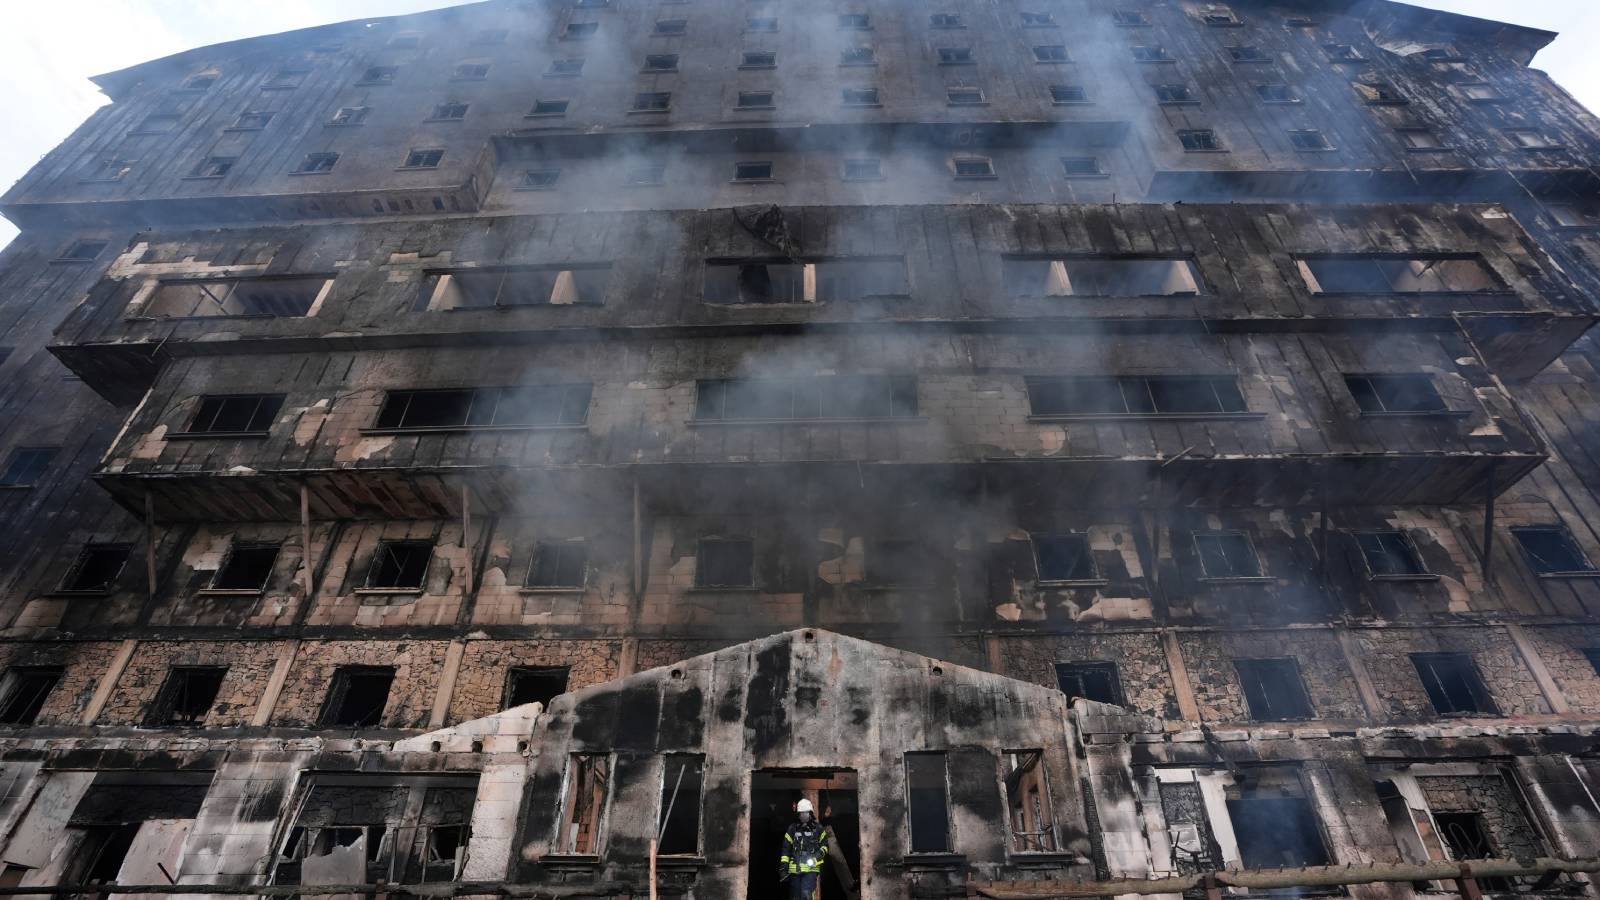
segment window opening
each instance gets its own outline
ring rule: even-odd
[[[59,666],[13,666],[6,670],[5,677],[0,683],[0,725],[29,725],[34,723],[48,698],[64,673],[64,668]]]
[[[1432,704],[1439,715],[1485,714],[1497,716],[1498,712],[1470,657],[1462,653],[1411,653],[1411,658]]]
[[[285,399],[283,395],[234,395],[230,396],[204,396],[184,433],[222,435],[260,435],[268,432]]]
[[[1535,572],[1542,574],[1588,573],[1596,569],[1579,547],[1568,529],[1560,525],[1512,528],[1513,532]]]
[[[378,429],[402,429],[565,426],[579,426],[586,422],[592,391],[592,384],[571,384],[496,388],[390,391],[374,425]]]
[[[1233,663],[1243,691],[1250,718],[1256,721],[1285,721],[1314,718],[1314,712],[1307,696],[1296,660],[1287,658],[1268,659],[1234,659]]]
[[[87,593],[102,594],[111,592],[123,570],[131,550],[131,544],[88,544],[83,548],[61,583],[59,590],[64,593]]]
[[[752,541],[743,539],[702,539],[699,543],[696,560],[696,587],[735,587],[748,588],[754,586],[754,546]]]
[[[1098,578],[1087,534],[1034,534],[1032,540],[1039,582],[1052,582],[1092,581]]]
[[[1054,666],[1059,688],[1066,697],[1069,704],[1077,697],[1096,702],[1119,706],[1125,705],[1117,667],[1114,662],[1085,662],[1058,663]]]
[[[1226,376],[1158,376],[1154,377],[1038,376],[1025,379],[1033,416],[1104,415],[1220,415],[1248,412],[1245,401],[1234,378]]]
[[[269,317],[302,317],[308,315],[327,284],[328,278],[278,278],[168,281],[160,283],[138,314],[147,317],[160,318],[264,316]]]
[[[423,585],[425,575],[432,556],[433,544],[427,541],[381,541],[370,566],[364,589],[420,589]]]
[[[360,728],[377,726],[381,721],[395,675],[394,667],[366,666],[343,666],[336,669],[319,724],[325,727],[343,727]]]
[[[203,725],[206,717],[214,704],[227,671],[227,667],[172,667],[145,723],[151,727],[183,727]]]
[[[213,577],[209,588],[216,590],[238,590],[259,591],[265,589],[269,581],[280,550],[279,544],[253,543],[236,543],[231,547],[226,560]]]
[[[1409,258],[1374,256],[1316,256],[1299,258],[1297,262],[1301,274],[1312,293],[1463,293],[1501,290],[1501,286],[1483,261],[1475,257],[1425,257]]]
[[[699,851],[700,814],[703,771],[703,756],[688,754],[667,754],[664,761],[660,814],[658,825],[659,842],[658,852],[663,855],[697,855]]]
[[[907,753],[905,759],[910,840],[911,853],[945,853],[950,851],[948,798],[946,772],[946,757],[944,753]]]
[[[22,447],[13,451],[4,471],[0,476],[0,486],[9,487],[27,487],[36,484],[46,471],[58,452],[59,448],[49,447]]]
[[[567,795],[563,817],[563,828],[560,840],[560,852],[577,855],[599,855],[601,846],[601,818],[604,813],[611,784],[609,755],[596,754],[573,754],[569,759],[567,775]]]
[[[825,418],[859,419],[908,418],[918,417],[916,376],[820,376],[790,379],[699,381],[695,417],[697,421],[798,420]]]
[[[1005,781],[1011,837],[1011,851],[1016,852],[1056,852],[1058,848],[1053,808],[1051,803],[1042,750],[1016,750],[1006,751],[1003,758],[1006,771]]]
[[[1408,537],[1401,531],[1359,532],[1356,538],[1369,571],[1373,578],[1419,576],[1429,574]]]
[[[511,668],[508,672],[503,709],[537,702],[547,707],[551,700],[567,691],[570,669],[565,666],[520,666]]]
[[[1245,532],[1195,533],[1194,538],[1204,577],[1216,579],[1255,578],[1263,577],[1259,561]]]
[[[1345,375],[1343,380],[1363,414],[1378,414],[1391,413],[1402,414],[1440,412],[1446,411],[1446,406],[1429,376],[1408,374],[1392,375]]]
[[[589,553],[587,543],[580,541],[545,541],[538,543],[525,585],[532,588],[563,588],[580,589],[584,586]]]

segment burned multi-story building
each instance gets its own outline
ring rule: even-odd
[[[830,899],[1325,890],[1384,900],[1425,892],[1585,893],[1600,851],[1600,351],[1586,333],[1600,308],[1600,123],[1529,63],[1552,34],[1379,0],[738,0],[497,0],[413,16],[358,21],[193,50],[98,78],[110,101],[0,200],[22,232],[0,263],[0,886],[147,892],[516,893],[565,898],[777,896],[780,836],[801,796],[816,802],[835,839],[822,893]]]

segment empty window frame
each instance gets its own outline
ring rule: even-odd
[[[768,69],[776,67],[776,51],[744,51],[741,57],[740,69]]]
[[[745,21],[745,31],[756,33],[769,33],[778,31],[778,19],[773,17],[748,17]]]
[[[1424,128],[1396,128],[1396,133],[1408,151],[1430,152],[1448,149],[1438,135],[1430,129]]]
[[[773,180],[773,163],[769,161],[742,161],[735,164],[734,180],[740,182],[760,181],[764,182]]]
[[[1184,151],[1189,152],[1221,152],[1223,148],[1215,132],[1209,129],[1184,129],[1177,132],[1178,139]]]
[[[441,389],[389,392],[376,420],[375,429],[461,429],[466,428],[580,426],[586,422],[592,391],[592,384],[570,384],[468,389]]]
[[[948,853],[951,849],[949,818],[949,805],[945,754],[933,752],[906,753],[905,762],[910,853]]]
[[[1010,850],[1015,853],[1040,852],[1056,852],[1059,848],[1054,812],[1049,790],[1042,750],[1006,750],[1002,756],[1011,841]]]
[[[1533,129],[1509,129],[1504,133],[1513,145],[1520,149],[1536,150],[1543,149],[1554,149],[1558,146],[1541,132]]]
[[[674,72],[678,71],[679,54],[647,54],[644,61],[643,71],[647,73],[654,73]]]
[[[212,156],[204,159],[189,176],[196,179],[219,179],[228,175],[238,161],[238,157],[232,156]]]
[[[1582,652],[1585,658],[1590,665],[1593,672],[1600,677],[1600,648],[1583,648]]]
[[[569,666],[515,666],[508,669],[503,705],[504,709],[536,702],[546,706],[556,697],[566,692],[570,674]]]
[[[442,161],[444,150],[436,148],[432,149],[411,149],[399,168],[406,169],[431,169],[438,168]]]
[[[1032,56],[1037,63],[1050,64],[1071,62],[1070,57],[1064,45],[1040,45],[1032,48]]]
[[[5,468],[0,474],[0,487],[28,487],[37,483],[59,451],[57,447],[21,447],[12,451]]]
[[[881,159],[873,157],[857,157],[844,160],[842,176],[844,180],[854,181],[879,180],[883,178]]]
[[[664,181],[666,167],[665,163],[640,163],[626,170],[624,177],[624,184],[631,186],[652,186],[661,185]]]
[[[838,19],[839,28],[853,30],[866,30],[872,28],[869,14],[852,13],[850,14],[839,14]]]
[[[1457,89],[1462,97],[1469,102],[1476,103],[1498,103],[1506,98],[1494,85],[1480,82],[1458,85]]]
[[[581,57],[553,59],[546,73],[546,77],[577,77],[581,75],[586,61]]]
[[[695,416],[696,422],[782,421],[824,419],[909,419],[919,417],[916,376],[817,376],[785,379],[703,380],[698,383]]]
[[[1076,85],[1051,85],[1050,90],[1051,100],[1054,105],[1079,105],[1091,102],[1084,87]]]
[[[137,314],[155,318],[219,317],[302,317],[309,314],[331,280],[321,277],[284,277],[277,278],[222,279],[208,280],[191,279],[160,282]]]
[[[1095,582],[1099,578],[1090,548],[1089,537],[1085,534],[1068,533],[1064,534],[1035,534],[1031,536],[1038,580],[1042,583]]]
[[[81,239],[74,242],[52,260],[54,262],[90,262],[95,260],[105,249],[109,245],[109,241],[96,239]]]
[[[532,117],[557,117],[566,115],[570,106],[570,99],[543,99],[536,101],[527,116]]]
[[[1252,45],[1239,45],[1226,48],[1231,60],[1237,63],[1260,63],[1270,61],[1271,57],[1259,47]]]
[[[706,538],[699,541],[697,548],[695,586],[702,588],[749,588],[754,586],[754,541],[742,539]]]
[[[182,119],[181,115],[159,113],[146,116],[130,134],[135,135],[152,135],[168,133],[176,129]]]
[[[1330,62],[1337,63],[1353,63],[1365,61],[1363,57],[1352,45],[1337,43],[1323,43],[1323,49]]]
[[[179,666],[171,668],[147,715],[145,724],[150,727],[191,727],[203,725],[208,714],[214,705],[227,671],[227,667],[213,666]]]
[[[1363,415],[1405,415],[1447,412],[1447,406],[1429,376],[1418,374],[1346,374],[1344,378],[1345,384]]]
[[[1222,531],[1218,532],[1195,532],[1193,538],[1197,557],[1200,563],[1203,579],[1224,581],[1233,580],[1254,580],[1262,578],[1263,574],[1259,559],[1247,534],[1240,531]]]
[[[29,725],[35,722],[46,701],[64,673],[64,668],[59,666],[14,666],[7,669],[4,676],[0,681],[0,725]]]
[[[369,567],[362,589],[367,590],[387,590],[410,591],[421,590],[432,558],[434,546],[431,541],[398,540],[391,541],[386,540],[379,543]]]
[[[83,174],[80,180],[86,183],[99,183],[120,181],[130,172],[135,165],[135,161],[121,158],[94,158],[85,163]]]
[[[774,109],[774,91],[741,91],[737,93],[736,108],[741,110],[756,109]]]
[[[1147,63],[1166,63],[1175,61],[1165,47],[1157,45],[1138,45],[1131,48],[1131,53],[1135,61]]]
[[[1600,224],[1600,213],[1579,203],[1546,201],[1543,205],[1556,226],[1564,228],[1590,228]]]
[[[1483,813],[1474,811],[1432,811],[1431,817],[1453,860],[1478,860],[1505,856],[1497,852]],[[1489,891],[1513,893],[1508,879],[1492,878],[1479,879],[1482,888]]]
[[[1430,577],[1428,572],[1410,538],[1402,531],[1368,531],[1354,534],[1371,578],[1376,579],[1398,579]]]
[[[1234,376],[1033,376],[1026,379],[1032,416],[1098,416],[1223,415],[1249,412]]]
[[[1091,156],[1061,157],[1063,173],[1067,178],[1097,178],[1105,175],[1099,158]]]
[[[1054,27],[1056,23],[1052,14],[1041,12],[1021,12],[1020,17],[1022,26],[1030,28],[1049,27]]]
[[[1370,105],[1405,105],[1409,103],[1409,99],[1389,82],[1368,81],[1353,83],[1353,88],[1361,99]]]
[[[599,26],[599,22],[574,22],[566,25],[561,38],[571,40],[582,39],[591,37],[597,33]]]
[[[1322,131],[1313,129],[1295,129],[1288,132],[1291,144],[1297,151],[1312,152],[1333,151],[1335,148]]]
[[[269,582],[281,548],[277,543],[244,543],[236,542],[230,548],[226,558],[211,580],[207,590],[259,592],[265,589]]]
[[[976,106],[986,105],[985,97],[983,91],[977,87],[955,86],[947,87],[947,101],[950,105],[957,106],[963,105]]]
[[[1553,576],[1580,574],[1586,575],[1596,573],[1596,568],[1578,545],[1570,531],[1563,525],[1518,527],[1511,529],[1530,565],[1536,574]]]
[[[383,86],[393,84],[398,74],[398,66],[372,66],[364,70],[357,82],[357,86]]]
[[[1187,84],[1179,83],[1163,83],[1152,86],[1155,92],[1159,102],[1163,104],[1193,104],[1199,102],[1192,90]]]
[[[425,273],[418,297],[418,306],[429,310],[550,305],[599,305],[603,300],[611,272],[610,264],[582,264],[561,266],[489,267]],[[559,170],[537,170],[559,174]]]
[[[528,588],[546,590],[580,590],[585,586],[590,547],[583,541],[542,541],[537,543],[524,584]]]
[[[370,113],[371,107],[340,107],[330,119],[328,124],[334,126],[352,126],[362,124]]]
[[[84,546],[60,583],[58,592],[70,594],[107,594],[111,592],[124,569],[132,548],[129,544],[92,543]]]
[[[1264,659],[1234,659],[1233,663],[1246,703],[1249,716],[1254,721],[1287,721],[1313,718],[1314,712],[1304,686],[1297,662],[1291,658],[1268,658]]]
[[[686,33],[687,20],[683,19],[667,19],[665,20],[660,20],[654,23],[653,33],[656,35],[681,35]]]
[[[841,50],[840,66],[876,66],[875,48],[870,47],[852,47]]]
[[[985,180],[997,178],[993,160],[987,157],[967,156],[957,156],[952,159],[951,164],[954,176],[958,179],[970,179]]]
[[[235,435],[266,435],[285,399],[284,395],[254,394],[250,395],[206,395],[202,397],[196,412],[183,433],[194,435],[228,436]]]
[[[1115,25],[1121,27],[1144,27],[1150,24],[1146,15],[1140,11],[1125,9],[1120,9],[1112,12],[1112,20]]]
[[[395,674],[394,667],[378,666],[340,666],[335,670],[319,721],[320,726],[358,728],[375,727],[381,723]],[[369,852],[377,849],[369,847]]]
[[[868,584],[879,586],[921,585],[930,583],[938,567],[938,559],[925,542],[917,540],[879,538],[866,541],[864,545],[865,578]]]
[[[291,174],[324,174],[332,171],[340,158],[340,154],[333,152],[309,153]]]
[[[262,85],[262,90],[289,90],[297,88],[302,85],[310,72],[308,69],[298,68],[286,68],[279,70]]]
[[[456,102],[452,101],[436,105],[433,109],[429,118],[433,121],[460,121],[466,117],[470,104],[463,102]]]
[[[1322,866],[1331,862],[1316,813],[1308,799],[1302,796],[1285,796],[1282,787],[1241,788],[1238,796],[1227,800],[1229,819],[1237,840],[1242,864],[1249,869]]]
[[[1300,99],[1292,87],[1284,83],[1263,83],[1255,85],[1255,90],[1262,102],[1272,104],[1290,104],[1299,103]]]
[[[553,189],[559,181],[560,175],[560,169],[531,169],[524,172],[518,186],[519,190],[529,191]]]
[[[807,262],[791,260],[775,261],[708,261],[705,268],[705,302],[721,304],[806,303],[861,300],[879,297],[902,297],[910,294],[903,258],[845,258]],[[875,172],[857,177],[880,177]]]
[[[1481,258],[1473,256],[1402,257],[1373,255],[1318,255],[1297,258],[1298,269],[1308,288],[1316,294],[1411,293],[1447,293],[1490,292],[1503,290],[1502,284]]]
[[[844,106],[863,107],[875,107],[880,105],[880,97],[878,89],[874,87],[867,88],[844,88],[841,92],[841,100]]]
[[[700,815],[704,760],[703,756],[691,754],[667,754],[664,760],[658,832],[661,836],[658,852],[663,855],[697,856],[700,849]]]
[[[631,108],[631,112],[647,112],[654,113],[671,111],[671,92],[640,92],[635,95]]]
[[[207,72],[194,75],[187,78],[180,84],[179,90],[188,91],[203,92],[213,86],[220,76],[212,72]]]
[[[605,754],[572,754],[568,759],[565,797],[556,851],[561,854],[595,856],[601,853],[603,820],[611,787],[611,757]]]
[[[1058,663],[1054,666],[1059,688],[1066,697],[1069,704],[1075,699],[1080,697],[1090,701],[1120,706],[1126,705],[1116,664],[1108,661]]]
[[[945,47],[936,49],[940,65],[973,65],[975,61],[970,47]]]
[[[451,80],[456,82],[467,81],[482,81],[486,79],[490,69],[490,65],[486,63],[464,63],[456,65],[453,70]]]
[[[1496,716],[1498,712],[1470,656],[1464,653],[1415,653],[1410,656],[1434,709],[1441,715],[1487,714]]]
[[[930,15],[930,27],[934,28],[951,29],[964,27],[962,18],[959,14],[951,13],[940,13]]]

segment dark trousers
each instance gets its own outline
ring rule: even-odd
[[[791,900],[811,900],[816,891],[819,877],[819,873],[805,873],[801,874],[791,874],[787,880]]]

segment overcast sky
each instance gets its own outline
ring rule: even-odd
[[[0,82],[11,86],[0,94],[0,121],[6,122],[7,140],[0,142],[0,187],[9,186],[105,100],[86,78],[201,45],[355,18],[400,14],[456,4],[437,0],[89,0],[38,0],[6,4],[7,27],[0,35]],[[1600,55],[1591,47],[1600,36],[1600,2],[1583,0],[1417,0],[1422,5],[1564,32],[1533,64],[1548,71],[1590,108],[1600,108]],[[0,221],[0,246],[16,233],[8,223]]]

